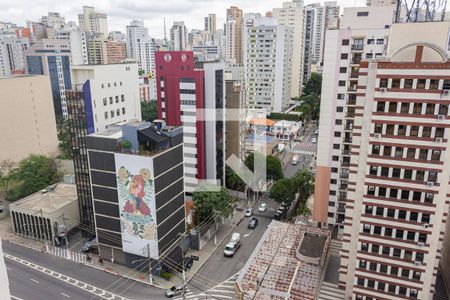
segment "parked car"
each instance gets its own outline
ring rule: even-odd
[[[282,216],[283,218],[284,212],[282,212],[278,210],[274,215],[273,219],[274,218],[276,220],[281,220]]]
[[[169,298],[180,295],[183,293],[183,286],[172,286],[171,288],[167,289],[165,293],[166,297],[170,297]]]
[[[250,217],[252,214],[252,208],[247,208],[245,213],[245,217]]]
[[[192,267],[193,263],[194,260],[190,257],[186,257],[185,260],[185,267],[186,269],[190,269]]]
[[[231,236],[230,242],[226,244],[224,251],[224,256],[227,257],[232,257],[240,246],[240,234],[238,233],[233,233],[232,238]]]
[[[313,138],[312,141],[312,143],[317,143],[317,139],[315,138]]]
[[[255,229],[258,224],[258,219],[254,217],[255,218],[252,218],[248,225],[248,229]]]
[[[292,165],[297,165],[298,164],[299,156],[298,155],[294,155],[292,159]]]
[[[319,134],[319,130],[316,130],[315,133],[315,135],[318,135]]]
[[[265,203],[261,203],[258,209],[259,212],[265,212],[265,211],[267,208],[267,204]]]

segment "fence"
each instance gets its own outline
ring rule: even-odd
[[[86,263],[87,259],[86,258],[86,254],[81,253],[73,251],[69,249],[57,247],[50,245],[46,243],[46,253],[59,257],[79,263]]]

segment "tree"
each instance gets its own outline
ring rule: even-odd
[[[148,102],[144,101],[141,101],[141,110],[142,120],[147,122],[151,122],[156,119],[158,118],[158,112],[157,101],[153,100],[152,100]]]
[[[293,182],[291,178],[283,178],[273,184],[273,186],[271,187],[269,196],[277,202],[279,203],[284,202],[289,206],[291,204],[295,197],[295,189],[293,185]]]
[[[304,85],[302,92],[303,92],[303,95],[308,95],[306,94],[314,93],[320,96],[321,94],[322,79],[322,75],[317,73],[312,73],[310,77],[306,82]]]
[[[268,180],[272,179],[276,181],[282,178],[283,178],[282,164],[281,163],[279,159],[272,155],[267,155],[266,158],[267,180]],[[251,153],[246,157],[245,161],[245,165],[252,171],[254,171],[254,158],[255,154]],[[256,155],[262,155],[261,153],[257,153]]]
[[[240,176],[233,171],[229,166],[227,166],[225,167],[226,179],[226,187],[234,190],[241,191],[244,189],[245,185],[244,181],[242,180]]]
[[[54,158],[41,155],[31,155],[21,161],[15,174],[17,179],[21,181],[17,197],[23,197],[33,193],[59,181],[60,177],[57,172],[58,168],[57,162]]]
[[[200,223],[208,219],[216,213],[220,216],[227,217],[231,213],[232,207],[232,200],[228,192],[228,190],[223,187],[220,187],[207,184],[203,184],[198,187],[193,193],[193,199],[195,210],[195,215],[197,219],[198,223]]]
[[[62,118],[58,124],[58,133],[59,147],[63,153],[63,158],[66,158],[71,159],[72,157],[72,144],[71,140],[70,131],[68,120]]]
[[[298,215],[302,215],[306,217],[307,219],[311,215],[311,211],[307,205],[306,203],[303,203],[297,208],[296,213]]]
[[[0,162],[0,182],[3,192],[7,192],[9,187],[9,183],[13,177],[13,172],[16,164],[13,161],[9,160],[4,160]]]
[[[292,181],[294,189],[299,192],[299,198],[302,203],[305,203],[310,196],[313,192],[314,188],[314,178],[310,171],[307,169],[303,169],[298,171],[296,175],[292,177]]]

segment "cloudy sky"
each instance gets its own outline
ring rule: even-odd
[[[0,21],[11,22],[24,26],[26,20],[37,21],[49,11],[58,12],[68,20],[78,21],[77,14],[81,12],[83,5],[95,6],[95,9],[108,14],[109,31],[116,30],[125,31],[125,26],[133,19],[143,19],[145,24],[149,29],[150,34],[155,37],[163,37],[163,18],[166,18],[167,30],[174,21],[185,21],[188,30],[195,29],[203,29],[203,18],[209,13],[216,13],[219,29],[225,20],[226,8],[232,5],[238,6],[246,12],[257,12],[264,13],[275,7],[281,7],[283,0],[95,0],[0,0]],[[338,0],[340,7],[361,6],[365,5],[365,0]],[[306,0],[304,4],[308,4],[320,1]]]

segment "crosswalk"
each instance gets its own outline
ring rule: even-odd
[[[214,287],[206,291],[199,294],[194,295],[192,291],[188,287],[185,299],[193,300],[208,299],[230,300],[237,299],[236,295],[235,284],[236,279],[238,275],[238,272],[225,281]],[[174,298],[176,300],[182,300],[183,296]]]
[[[311,156],[316,154],[315,151],[304,150],[300,150],[294,149],[289,151],[295,154],[304,155],[311,155]]]

